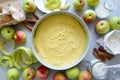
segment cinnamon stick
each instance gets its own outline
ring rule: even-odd
[[[33,15],[38,21],[40,19],[38,15],[34,12]]]
[[[97,53],[100,51],[96,48],[92,49]]]
[[[98,50],[102,52],[106,52],[102,46],[98,47]]]
[[[114,55],[106,53],[107,52],[99,52],[100,55],[104,56],[108,59],[111,60],[114,56]]]
[[[105,57],[103,53],[102,55],[100,51],[98,54],[98,55],[101,59],[102,57],[102,59],[105,63],[106,59],[106,55]]]
[[[31,18],[26,18],[25,21],[27,21],[27,22],[35,24],[37,21],[35,19]]]
[[[101,46],[97,49],[99,49],[99,51],[102,51],[100,52],[102,56],[103,55],[108,59],[110,60],[111,59],[115,56],[114,55],[109,53]]]
[[[32,31],[32,27],[28,25],[28,24],[23,22],[23,25],[27,28]]]
[[[105,60],[99,56],[97,52],[95,51],[93,51],[93,55],[98,59],[104,62]]]
[[[95,57],[102,61],[106,61],[106,59],[111,60],[114,56],[115,55],[108,53],[101,45],[98,49],[96,48],[93,49],[93,53]]]

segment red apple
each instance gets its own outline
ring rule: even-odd
[[[73,4],[75,9],[78,10],[84,9],[83,8],[85,5],[85,0],[74,0]]]
[[[89,22],[93,22],[95,20],[96,16],[96,15],[95,11],[94,11],[90,9],[91,10],[87,10],[83,13],[83,17],[84,21]]]
[[[110,25],[109,25],[108,21],[104,20],[101,20],[97,22],[96,25],[96,30],[99,34],[103,34],[107,33],[110,29]]]
[[[40,66],[40,68],[39,66],[36,72],[37,77],[41,80],[44,80],[48,77],[49,73],[49,69],[48,68],[44,66]]]
[[[92,78],[90,72],[89,72],[86,70],[82,71],[81,70],[78,80],[91,80]]]
[[[54,80],[67,80],[66,76],[61,72],[58,72],[54,74],[53,79]]]
[[[17,31],[14,35],[14,40],[17,42],[21,43],[25,42],[26,38],[26,36],[25,32],[21,31]]]
[[[35,75],[35,71],[31,68],[30,67],[26,68],[23,72],[23,76],[24,80],[33,80],[33,79]]]

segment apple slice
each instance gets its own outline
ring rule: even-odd
[[[70,6],[70,2],[68,2],[62,6],[60,6],[62,7],[60,8],[64,10],[69,8]]]
[[[60,8],[61,6],[61,0],[45,0],[45,7],[51,10],[55,10]]]

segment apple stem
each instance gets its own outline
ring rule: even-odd
[[[91,14],[88,15],[91,16]]]
[[[7,32],[10,33],[10,31]]]
[[[120,24],[120,22],[117,23]]]

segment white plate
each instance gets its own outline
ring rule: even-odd
[[[50,10],[44,7],[45,3],[45,0],[34,0],[36,5],[39,10],[45,13],[49,13],[54,11],[52,10]],[[61,2],[61,6],[65,4],[67,0],[61,0],[62,4]],[[56,11],[60,11],[60,9],[56,9],[58,10],[53,10]]]

